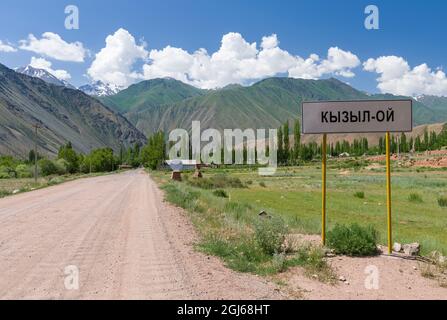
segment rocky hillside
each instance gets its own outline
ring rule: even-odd
[[[121,144],[127,146],[137,142],[144,143],[146,138],[125,118],[106,107],[97,100],[80,91],[50,84],[37,78],[18,73],[0,64],[0,154],[9,154],[21,157],[25,157],[34,144],[34,125],[40,126],[37,142],[41,153],[52,154],[56,153],[60,145],[70,141],[78,151],[87,152],[93,148],[105,147],[107,146],[119,150]]]

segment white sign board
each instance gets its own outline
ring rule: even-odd
[[[365,101],[342,101],[320,102],[304,102],[302,105],[302,134],[308,134],[337,133],[361,133],[384,132],[411,132],[413,128],[412,121],[412,100],[369,100]]]

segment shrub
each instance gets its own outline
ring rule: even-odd
[[[32,177],[32,172],[29,166],[28,166],[24,164],[21,164],[17,166],[15,170],[18,179],[19,178],[28,178]]]
[[[281,260],[280,258],[273,264],[273,256],[269,257],[263,251],[253,240],[253,239],[242,237],[236,240],[231,240],[215,234],[207,236],[204,242],[199,246],[205,253],[215,255],[223,258],[227,266],[234,270],[241,272],[247,272],[261,274],[266,274],[278,272],[277,268],[281,268]],[[265,267],[266,262],[270,267]],[[270,260],[272,263],[268,264]]]
[[[336,254],[343,254],[351,256],[367,256],[377,254],[377,245],[378,233],[372,226],[366,227],[362,227],[357,224],[354,224],[347,226],[337,224],[327,235],[327,242],[329,247],[335,250]]]
[[[266,186],[265,182],[260,182],[259,185],[264,188],[266,187]]]
[[[42,175],[45,176],[53,175],[58,173],[58,169],[56,165],[53,161],[47,159],[43,159],[38,162]]]
[[[13,194],[9,191],[7,190],[0,189],[0,198]]]
[[[215,197],[228,198],[228,195],[225,190],[221,189],[216,189],[218,190],[213,191],[213,195],[217,196]]]
[[[278,273],[286,271],[287,267],[286,253],[276,253],[273,255],[272,262],[272,266],[273,272]]]
[[[14,178],[16,174],[14,170],[12,168],[5,166],[0,166],[0,179],[7,179]]]
[[[365,197],[365,193],[362,191],[358,191],[360,192],[356,192],[354,195],[354,197],[361,199],[364,199]]]
[[[438,198],[438,202],[439,206],[445,208],[443,207],[447,207],[447,197],[445,196],[440,196],[442,197]]]
[[[284,242],[286,236],[288,232],[288,228],[283,219],[279,217],[275,217],[268,219],[262,218],[255,223],[255,238],[257,242],[262,249],[266,254],[272,255],[281,252],[281,248]]]
[[[168,184],[162,188],[167,192],[166,198],[169,202],[173,203],[178,206],[185,209],[194,211],[200,208],[197,201],[199,199],[200,193],[187,190],[180,189],[174,184]]]
[[[302,245],[297,251],[295,255],[289,262],[290,265],[295,266],[300,266],[304,268],[306,276],[310,277],[314,277],[316,275],[318,280],[327,283],[334,283],[336,278],[335,274],[331,267],[328,263],[325,258],[325,253],[322,248],[314,246],[308,245]]]
[[[51,178],[48,182],[48,185],[51,186],[57,185],[62,183],[64,182],[63,178],[59,177],[55,177]]]
[[[67,174],[69,172],[76,172],[74,171],[70,171],[68,170],[69,166],[69,164],[66,160],[62,159],[57,159],[59,160],[55,161],[55,164],[57,171],[58,174],[61,175]]]
[[[422,203],[423,201],[422,197],[419,194],[415,193],[411,193],[408,198],[409,201],[415,203]]]
[[[191,179],[187,181],[189,185],[203,189],[212,189],[233,188],[244,188],[244,184],[242,182],[239,178],[229,177],[225,175],[220,174],[213,177],[214,178]]]

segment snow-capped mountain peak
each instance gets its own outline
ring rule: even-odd
[[[63,86],[72,89],[76,89],[76,88],[66,81],[62,80],[59,79],[46,70],[32,67],[33,66],[29,65],[25,67],[16,68],[15,71],[32,77],[38,78],[48,83],[53,84],[59,86]]]
[[[107,84],[101,81],[96,81],[96,82],[79,87],[79,91],[80,90],[89,95],[102,97],[103,96],[110,96],[116,94],[125,88],[112,84]]]

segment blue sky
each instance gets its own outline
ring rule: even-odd
[[[396,87],[405,87],[404,92],[447,95],[447,85],[436,72],[446,65],[446,36],[445,15],[447,11],[447,1],[364,1],[360,0],[326,1],[319,0],[305,1],[292,1],[230,0],[222,1],[186,0],[144,1],[140,0],[116,1],[74,1],[46,0],[42,1],[2,0],[0,4],[0,41],[18,50],[14,52],[0,52],[0,62],[10,67],[16,67],[29,64],[31,57],[42,58],[52,63],[51,69],[66,70],[71,76],[70,82],[79,85],[90,82],[86,75],[95,58],[95,54],[105,47],[105,39],[121,28],[127,31],[135,40],[137,47],[144,38],[148,55],[152,49],[161,50],[167,46],[180,48],[192,54],[199,48],[205,48],[210,56],[220,48],[223,36],[231,32],[239,33],[249,44],[256,42],[259,48],[263,37],[276,34],[281,49],[292,55],[306,59],[312,54],[317,54],[323,61],[327,56],[329,48],[336,47],[354,54],[361,64],[349,70],[355,73],[355,77],[342,77],[339,72],[322,72],[316,78],[336,77],[360,89],[372,92],[385,91],[400,93]],[[39,40],[44,32],[51,32],[58,35],[67,43],[80,42],[89,53],[84,57],[84,62],[61,61],[49,55],[19,49],[19,41],[26,39],[31,33]],[[366,30],[364,26],[365,15],[364,10],[368,4],[377,5],[380,11],[380,30]],[[66,30],[64,26],[65,15],[64,8],[70,4],[76,5],[80,12],[80,30]],[[421,71],[426,86],[408,85],[408,81],[418,79],[419,73],[411,74],[413,68],[425,63],[432,71]],[[362,64],[370,58],[376,59],[382,56],[395,56],[403,59],[372,61],[369,72],[364,70]],[[131,71],[142,74],[141,68],[143,64],[151,64],[149,57],[145,60],[136,58],[132,63]],[[165,70],[149,68],[146,77],[164,74]],[[408,64],[407,73],[401,70],[396,73],[403,61]],[[206,79],[209,83],[225,83],[225,80]],[[379,88],[377,79],[384,75],[383,87]],[[391,70],[380,70],[385,66],[397,66]],[[95,77],[101,78],[101,69],[97,69]],[[243,78],[241,82],[248,83],[252,80]]]

